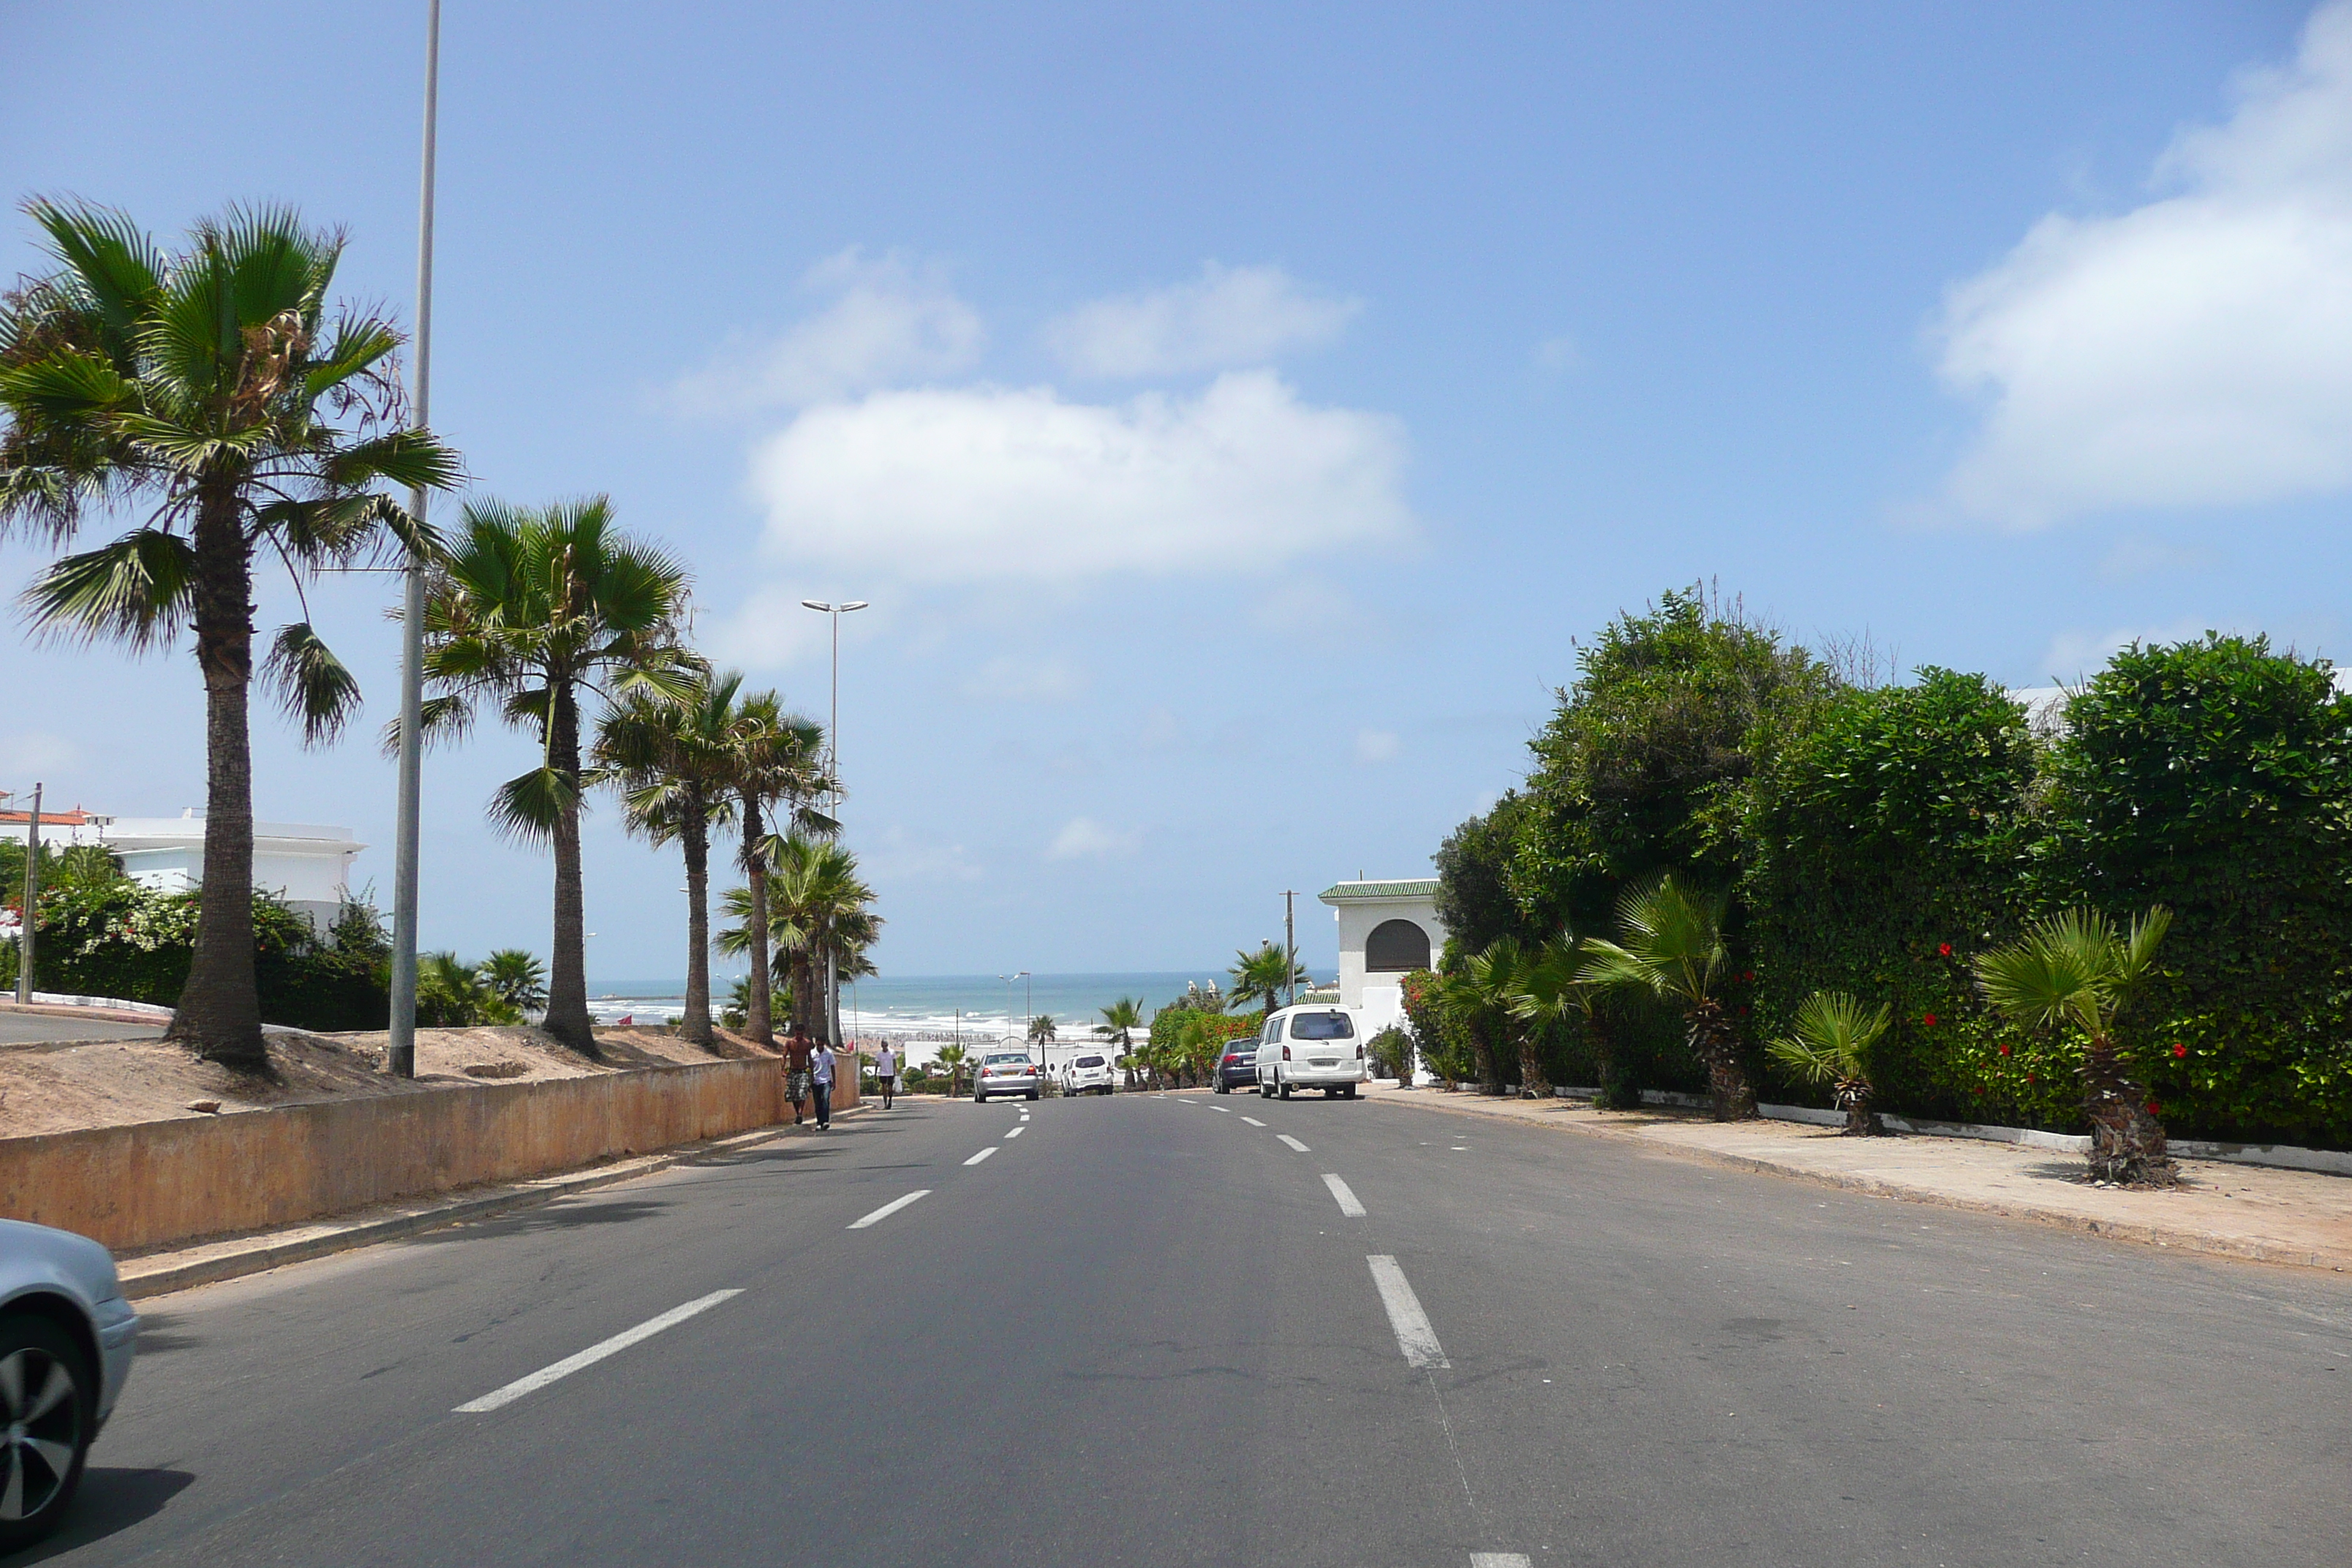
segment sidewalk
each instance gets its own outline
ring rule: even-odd
[[[2143,1192],[2096,1189],[2079,1181],[2084,1161],[2042,1150],[1942,1137],[1845,1138],[1833,1130],[1784,1122],[1717,1123],[1695,1115],[1662,1110],[1601,1111],[1576,1102],[1496,1100],[1465,1092],[1372,1086],[1370,1100],[1470,1116],[1510,1119],[1621,1142],[1653,1153],[1786,1176],[1910,1201],[2026,1219],[2161,1247],[2352,1272],[2352,1178],[2190,1160],[2179,1161],[2184,1185],[2176,1190]]]
[[[815,1135],[815,1125],[787,1122],[722,1139],[689,1144],[635,1158],[518,1183],[403,1201],[264,1232],[227,1237],[119,1259],[124,1294],[135,1301],[469,1221],[505,1214],[655,1173],[701,1157],[732,1152],[786,1137]],[[876,1108],[859,1105],[836,1113],[845,1117]]]

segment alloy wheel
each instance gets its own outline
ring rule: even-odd
[[[17,1523],[40,1513],[54,1502],[69,1479],[79,1447],[81,1406],[72,1369],[42,1346],[21,1346],[0,1359],[0,1419],[5,1419],[5,1479],[0,1479],[0,1523]]]

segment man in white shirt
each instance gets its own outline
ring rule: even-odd
[[[886,1042],[880,1047],[876,1058],[876,1072],[877,1087],[882,1098],[882,1107],[887,1110],[891,1108],[898,1068],[898,1059],[892,1046]]]
[[[835,1079],[835,1056],[829,1042],[820,1040],[812,1057],[812,1090],[814,1100],[817,1123],[820,1130],[829,1130],[830,1107]]]

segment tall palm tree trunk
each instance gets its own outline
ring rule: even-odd
[[[709,1001],[709,828],[706,804],[699,790],[689,790],[680,833],[688,877],[689,948],[685,1007],[680,1023],[680,1035],[690,1042],[709,1046],[714,1039]]]
[[[1481,1093],[1499,1098],[1505,1093],[1500,1054],[1496,1047],[1487,1021],[1480,1017],[1470,1026],[1470,1032],[1481,1083]]]
[[[815,1038],[819,1037],[818,1016],[823,987],[817,979],[821,972],[815,961],[816,950],[814,942],[808,942],[792,951],[788,963],[791,1000],[791,1030],[796,1037]]]
[[[2095,1180],[2138,1185],[2171,1185],[2177,1182],[2177,1169],[2168,1155],[2168,1138],[2160,1121],[2147,1109],[2147,1093],[2126,1076],[2111,1035],[2093,1034],[2085,1051],[2083,1071],[2086,1114],[2091,1125],[2090,1173]]]
[[[595,1054],[593,1024],[588,1009],[584,976],[584,901],[579,822],[580,737],[575,692],[570,681],[551,682],[548,763],[556,772],[565,797],[556,816],[552,835],[555,864],[553,937],[545,1029],[564,1044],[586,1056]]]
[[[774,1044],[770,966],[768,873],[760,847],[765,836],[761,801],[755,793],[746,792],[741,795],[743,837],[740,860],[747,879],[750,907],[745,927],[751,967],[745,1013],[746,1036],[760,1046],[772,1047]]]
[[[1552,1088],[1541,1065],[1538,1050],[1538,1030],[1529,1028],[1521,1035],[1518,1048],[1522,1097],[1547,1100],[1552,1098]]]
[[[233,489],[213,487],[204,498],[194,541],[194,611],[198,660],[206,693],[207,801],[198,924],[190,970],[167,1037],[194,1046],[205,1059],[252,1070],[268,1066],[258,1006],[252,903],[253,807],[248,701],[252,668],[252,614],[249,565]]]

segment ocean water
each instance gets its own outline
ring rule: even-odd
[[[1036,1015],[1052,1015],[1063,1047],[1099,1039],[1090,1032],[1104,1007],[1123,997],[1139,998],[1146,1020],[1160,1006],[1183,994],[1188,982],[1228,984],[1223,971],[1038,974],[1011,985],[1009,1016],[1007,984],[993,975],[898,976],[866,979],[842,988],[843,1031],[860,1039],[893,1038],[907,1044],[986,1043],[1005,1037],[1025,1038],[1026,1021]],[[591,1012],[601,1025],[628,1017],[641,1023],[671,1021],[682,1012],[684,983],[681,978],[590,983]],[[738,976],[713,977],[714,1009],[722,1003]]]

